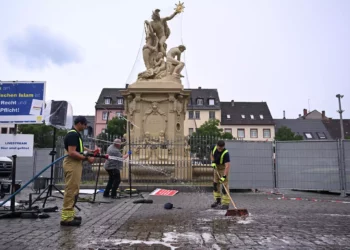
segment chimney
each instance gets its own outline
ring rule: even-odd
[[[322,119],[324,120],[326,116],[325,115],[325,111],[322,111]]]
[[[234,100],[231,100],[231,106],[234,106]]]
[[[283,110],[283,119],[287,119],[285,117],[285,110]]]
[[[198,88],[199,89],[201,89],[200,85]]]
[[[127,89],[129,85],[130,84],[126,84],[126,87],[125,88]]]
[[[301,114],[299,114],[299,119],[301,116]]]
[[[303,109],[303,115],[304,117],[307,116],[307,112],[308,114],[307,109]]]

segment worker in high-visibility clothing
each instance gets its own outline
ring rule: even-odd
[[[220,184],[225,185],[226,189],[229,190],[228,180],[230,165],[230,156],[228,151],[225,147],[225,143],[223,140],[219,140],[215,146],[211,148],[211,152],[210,156],[212,161],[211,165],[214,170],[213,193],[215,202],[211,206],[212,208],[219,209],[227,210],[229,208],[230,200],[228,196],[224,187],[222,187],[222,197],[220,190]],[[217,173],[219,173],[220,179]]]
[[[63,205],[60,224],[63,226],[78,226],[81,224],[82,218],[75,215],[74,206],[77,201],[79,192],[82,173],[83,165],[83,161],[86,160],[90,163],[94,163],[94,157],[89,157],[83,155],[84,150],[90,152],[94,151],[84,147],[83,144],[80,132],[84,131],[88,123],[87,119],[83,116],[77,116],[74,121],[74,127],[70,130],[69,130],[64,139],[65,154],[69,155],[63,159],[63,165],[65,186],[65,190],[64,194]]]

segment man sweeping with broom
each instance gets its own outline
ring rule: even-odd
[[[211,149],[211,153],[210,155],[212,163],[211,166],[213,167],[214,171],[213,191],[215,202],[211,206],[212,208],[226,210],[229,208],[230,200],[229,196],[227,195],[226,188],[229,191],[228,182],[228,178],[230,166],[230,156],[228,151],[225,147],[225,143],[223,140],[219,140],[215,146]],[[225,185],[226,189],[224,187],[222,189],[222,198],[221,195],[220,188],[220,184]],[[217,171],[219,174],[218,176]]]
[[[237,208],[229,193],[228,178],[230,167],[230,156],[228,151],[225,147],[225,143],[223,140],[219,140],[216,145],[211,150],[211,156],[212,166],[214,170],[214,182],[213,184],[214,188],[213,192],[215,201],[210,207],[217,209],[227,210],[225,216],[249,216],[248,210],[244,208],[242,209],[237,209]],[[230,202],[230,200],[235,209],[228,210]],[[220,183],[223,186],[222,191],[222,198],[220,192]]]

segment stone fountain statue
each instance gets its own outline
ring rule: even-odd
[[[145,20],[146,43],[143,48],[143,58],[146,70],[138,74],[138,80],[157,79],[163,79],[168,75],[172,75],[176,77],[183,77],[180,73],[184,67],[184,63],[180,61],[181,53],[187,48],[183,45],[172,48],[166,53],[167,47],[166,40],[170,37],[171,31],[167,22],[173,19],[177,15],[182,12],[184,8],[183,3],[176,4],[176,6],[174,13],[167,17],[161,18],[159,9],[154,10],[152,16],[152,21]]]

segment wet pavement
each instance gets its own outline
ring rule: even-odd
[[[152,204],[133,204],[139,197],[117,199],[110,203],[97,203],[79,202],[78,206],[82,209],[78,214],[84,218],[81,227],[63,227],[59,226],[60,212],[47,213],[51,216],[45,219],[0,219],[0,249],[106,249],[350,249],[350,197],[342,198],[338,195],[289,191],[284,193],[284,199],[279,195],[268,194],[264,192],[251,193],[231,193],[239,208],[247,208],[250,214],[247,218],[228,217],[224,216],[226,211],[213,210],[209,208],[213,201],[211,193],[203,192],[179,193],[172,197],[151,196],[147,193],[143,193],[143,197],[154,200]],[[62,199],[57,199],[48,202],[47,208],[57,205],[61,209]],[[167,202],[171,202],[175,207],[171,210],[166,210],[163,205]],[[28,199],[25,192],[16,200]],[[97,194],[97,199],[105,201],[101,194]]]

